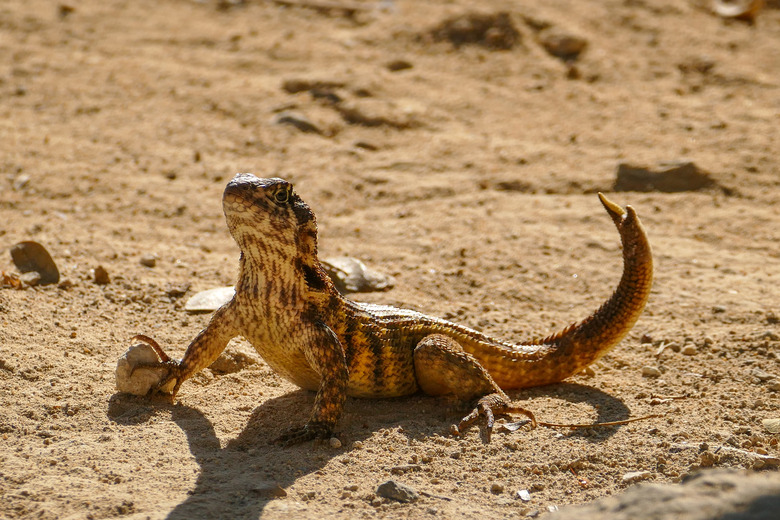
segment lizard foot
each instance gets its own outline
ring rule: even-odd
[[[331,437],[333,432],[333,428],[322,422],[310,421],[303,426],[291,428],[274,440],[274,443],[280,444],[285,447],[291,446],[315,439],[326,439]]]
[[[166,354],[155,340],[147,336],[141,335],[136,335],[131,339],[143,341],[152,347],[158,355],[161,361],[156,362],[147,362],[137,363],[130,371],[129,378],[137,369],[144,368],[162,368],[166,369],[165,375],[149,391],[148,395],[153,396],[162,391],[162,389],[174,382],[174,385],[170,395],[171,402],[173,402],[180,386],[183,380],[181,362],[177,360],[172,359]]]
[[[492,432],[494,425],[496,415],[506,415],[512,413],[519,413],[525,415],[530,419],[532,427],[536,427],[537,423],[534,415],[531,411],[521,407],[513,405],[505,396],[497,393],[493,393],[479,399],[475,408],[459,422],[458,426],[453,426],[453,434],[459,435],[474,423],[481,418],[484,420],[486,441],[490,442]]]

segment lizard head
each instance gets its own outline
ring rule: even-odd
[[[229,230],[245,257],[261,259],[273,255],[290,259],[308,255],[316,255],[316,244],[317,230],[315,216],[307,205],[294,191],[291,182],[278,178],[259,178],[249,173],[239,173],[226,186],[223,196],[223,209]]]

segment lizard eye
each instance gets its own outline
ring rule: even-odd
[[[273,198],[276,203],[281,204],[286,204],[289,200],[290,196],[290,192],[289,188],[285,186],[279,189],[274,193]]]

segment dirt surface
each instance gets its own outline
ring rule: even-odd
[[[285,2],[82,1],[5,0],[0,6],[0,271],[15,272],[8,250],[23,239],[44,243],[69,283],[0,291],[0,518],[520,518],[614,494],[640,480],[672,484],[704,465],[776,472],[780,446],[761,420],[780,417],[780,224],[780,9],[771,1],[754,24],[720,20],[701,2],[622,0],[526,2],[492,1],[478,16],[452,21],[472,9],[468,0],[364,2],[347,11],[281,6]],[[152,336],[177,357],[210,317],[186,314],[182,305],[193,292],[234,283],[238,252],[225,227],[220,201],[225,182],[239,171],[289,178],[318,215],[322,256],[354,256],[396,278],[392,291],[359,295],[360,300],[414,308],[517,341],[547,334],[591,313],[608,296],[621,275],[618,236],[594,193],[600,190],[636,208],[648,230],[656,258],[656,284],[648,307],[631,334],[585,376],[511,395],[548,422],[589,423],[659,415],[626,425],[575,430],[543,427],[496,434],[486,445],[475,427],[460,439],[448,434],[461,412],[443,401],[423,396],[382,401],[349,399],[337,434],[342,447],[310,443],[281,450],[271,439],[307,418],[313,398],[258,363],[224,375],[208,369],[183,386],[176,405],[115,392],[115,364],[137,332]],[[631,191],[613,193],[619,164],[663,170],[674,161],[692,161],[709,181],[666,192],[649,181]],[[376,496],[377,486],[393,478],[421,494],[410,504]],[[96,267],[104,267],[110,283],[94,283]],[[140,264],[154,254],[154,268]]]

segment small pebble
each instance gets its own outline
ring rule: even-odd
[[[96,266],[93,271],[94,277],[94,281],[96,284],[103,285],[110,283],[110,278],[108,273],[106,269],[102,266]]]
[[[526,489],[522,489],[517,491],[517,495],[519,499],[525,502],[527,502],[531,500],[530,492]]]
[[[705,451],[699,454],[699,460],[701,467],[711,467],[717,463],[718,459],[717,455],[709,451]]]
[[[780,380],[774,379],[775,380],[768,381],[767,384],[767,388],[772,391],[780,391]]]
[[[776,378],[776,376],[765,371],[757,367],[756,367],[751,370],[750,374],[761,382],[765,382]]]
[[[491,493],[496,494],[500,494],[504,492],[504,485],[500,483],[496,482],[494,482],[493,484],[492,482],[490,489]]]
[[[186,282],[185,283],[175,284],[169,284],[166,286],[165,293],[167,297],[177,298],[183,296],[191,288],[191,284]]]
[[[390,62],[386,65],[387,69],[391,71],[391,72],[395,72],[412,68],[414,66],[409,62],[402,59],[398,59]]]
[[[337,449],[342,447],[342,442],[336,437],[331,437],[329,440],[329,444],[331,448]]]
[[[19,277],[20,281],[26,286],[32,287],[40,284],[41,280],[41,275],[39,272],[31,271],[21,274]]]
[[[153,268],[156,266],[156,262],[157,260],[156,256],[152,255],[144,255],[139,260],[140,264],[146,267]]]
[[[19,191],[25,188],[29,183],[31,179],[30,175],[24,174],[20,174],[14,179],[12,183],[12,187],[14,191]]]
[[[780,433],[780,418],[774,418],[770,419],[764,419],[761,423],[764,427],[764,429],[770,433]]]
[[[647,479],[652,477],[652,473],[649,471],[637,471],[633,472],[630,472],[623,475],[621,480],[624,484],[636,482]]]
[[[684,346],[681,351],[682,354],[688,356],[693,356],[697,354],[698,354],[698,349],[693,345],[688,345]]]
[[[728,309],[724,306],[720,305],[717,305],[712,307],[711,311],[715,314],[725,313]]]
[[[661,373],[659,369],[654,367],[649,366],[646,366],[642,367],[641,372],[643,377],[653,378],[660,377]]]
[[[540,42],[547,52],[556,57],[566,60],[575,60],[579,55],[587,46],[587,41],[580,37],[564,33],[554,30],[550,30],[542,33],[540,37]]]

